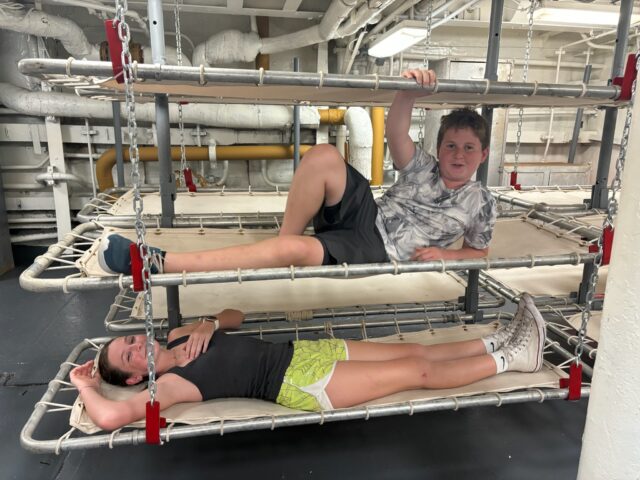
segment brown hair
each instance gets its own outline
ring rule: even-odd
[[[98,359],[98,370],[102,379],[108,383],[119,386],[127,386],[126,382],[130,375],[119,369],[111,365],[108,360],[108,350],[114,339],[110,339],[101,349]]]
[[[445,132],[451,129],[461,129],[470,128],[480,141],[483,150],[489,146],[490,140],[490,135],[488,125],[485,119],[474,110],[467,108],[455,109],[447,115],[441,117],[440,123],[440,127],[437,138],[437,148],[439,151]]]

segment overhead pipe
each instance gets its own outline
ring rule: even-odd
[[[65,50],[74,56],[94,60],[100,59],[99,48],[88,41],[82,29],[75,23],[68,19],[48,14],[42,11],[29,9],[26,13],[19,11],[3,10],[0,16],[0,29],[4,29],[44,37],[53,38],[60,41]]]
[[[192,60],[193,65],[222,65],[240,61],[245,62],[254,61],[259,54],[265,55],[287,51],[325,42],[353,34],[374,20],[394,0],[383,0],[379,6],[371,8],[367,2],[358,7],[361,2],[357,0],[333,0],[319,24],[299,31],[274,37],[262,37],[255,32],[246,33],[236,30],[227,30],[216,34],[195,47]]]
[[[0,82],[0,103],[24,115],[96,119],[112,119],[114,114],[113,108],[110,102],[90,99],[71,94],[52,92],[33,92],[10,84]],[[188,104],[183,106],[183,120],[185,124],[196,124],[214,127],[256,129],[282,129],[288,124],[292,124],[292,112],[289,107],[276,105],[211,105]],[[300,107],[301,123],[305,128],[317,128],[319,121],[317,107]],[[138,121],[155,122],[154,103],[141,103],[136,106],[136,117]],[[169,106],[171,123],[178,123],[178,106],[173,104]],[[119,105],[121,118],[127,119],[126,105]]]
[[[291,159],[293,155],[293,145],[246,145],[238,146],[185,147],[186,161],[237,160],[280,159]],[[99,190],[104,191],[114,187],[112,169],[116,162],[116,148],[110,148],[103,153],[96,163],[96,176]],[[156,147],[139,147],[139,160],[145,162],[158,161],[158,151]],[[171,161],[179,161],[181,157],[180,147],[171,147]],[[130,161],[128,146],[122,149],[124,161]],[[300,148],[303,155],[312,145],[301,145]]]

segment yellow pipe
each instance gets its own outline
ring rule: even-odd
[[[384,107],[371,107],[371,114],[373,133],[372,158],[371,173],[371,185],[382,185],[383,181],[384,140],[384,132],[385,120]]]
[[[291,159],[293,155],[293,145],[261,145],[235,146],[215,146],[216,160],[246,160],[269,159]],[[103,191],[114,187],[112,172],[113,167],[116,163],[116,151],[114,147],[103,153],[96,163],[96,176],[99,190]],[[209,161],[209,147],[185,147],[186,161]],[[139,147],[139,161],[157,161],[157,147]],[[171,147],[171,157],[173,161],[181,161],[180,147]],[[300,152],[302,156],[311,148],[311,145],[300,145]],[[128,147],[123,147],[123,154],[124,161],[130,161]]]
[[[318,111],[320,115],[320,124],[340,125],[344,124],[344,119],[346,110],[342,109],[319,109]]]

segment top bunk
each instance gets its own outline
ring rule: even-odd
[[[138,95],[135,100],[152,99],[154,94],[168,94],[173,101],[244,104],[345,106],[349,105],[372,106],[389,106],[397,90],[423,90],[430,95],[416,99],[415,107],[450,108],[485,105],[496,107],[549,107],[626,106],[628,102],[618,85],[592,86],[584,83],[570,84],[507,82],[484,80],[461,80],[439,79],[435,86],[422,87],[413,80],[394,76],[366,75],[362,76],[320,73],[243,69],[179,66],[155,64],[140,64],[133,62],[134,90]],[[71,89],[80,95],[106,100],[123,99],[124,91],[121,75],[114,77],[112,63],[99,61],[48,59],[21,59],[18,66],[20,73],[38,77],[58,86]]]

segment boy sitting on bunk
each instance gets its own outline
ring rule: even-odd
[[[178,253],[151,248],[152,272],[212,271],[233,269],[328,265],[347,263],[372,263],[394,261],[479,258],[486,255],[496,217],[495,200],[480,182],[471,180],[479,166],[487,159],[489,148],[489,132],[485,120],[472,109],[457,109],[442,118],[437,140],[438,160],[414,144],[409,134],[413,106],[416,98],[426,94],[420,91],[400,91],[396,95],[389,111],[386,126],[386,137],[395,167],[399,172],[399,179],[381,198],[374,200],[367,180],[346,162],[334,146],[323,144],[314,146],[305,155],[292,180],[282,226],[278,236],[252,244],[195,252]],[[130,273],[129,239],[113,233],[101,242],[98,258],[102,268],[111,273]],[[436,77],[432,70],[407,70],[402,75],[424,86],[435,85]],[[313,219],[314,235],[303,235],[309,221]],[[464,241],[460,249],[448,248],[462,237]]]

